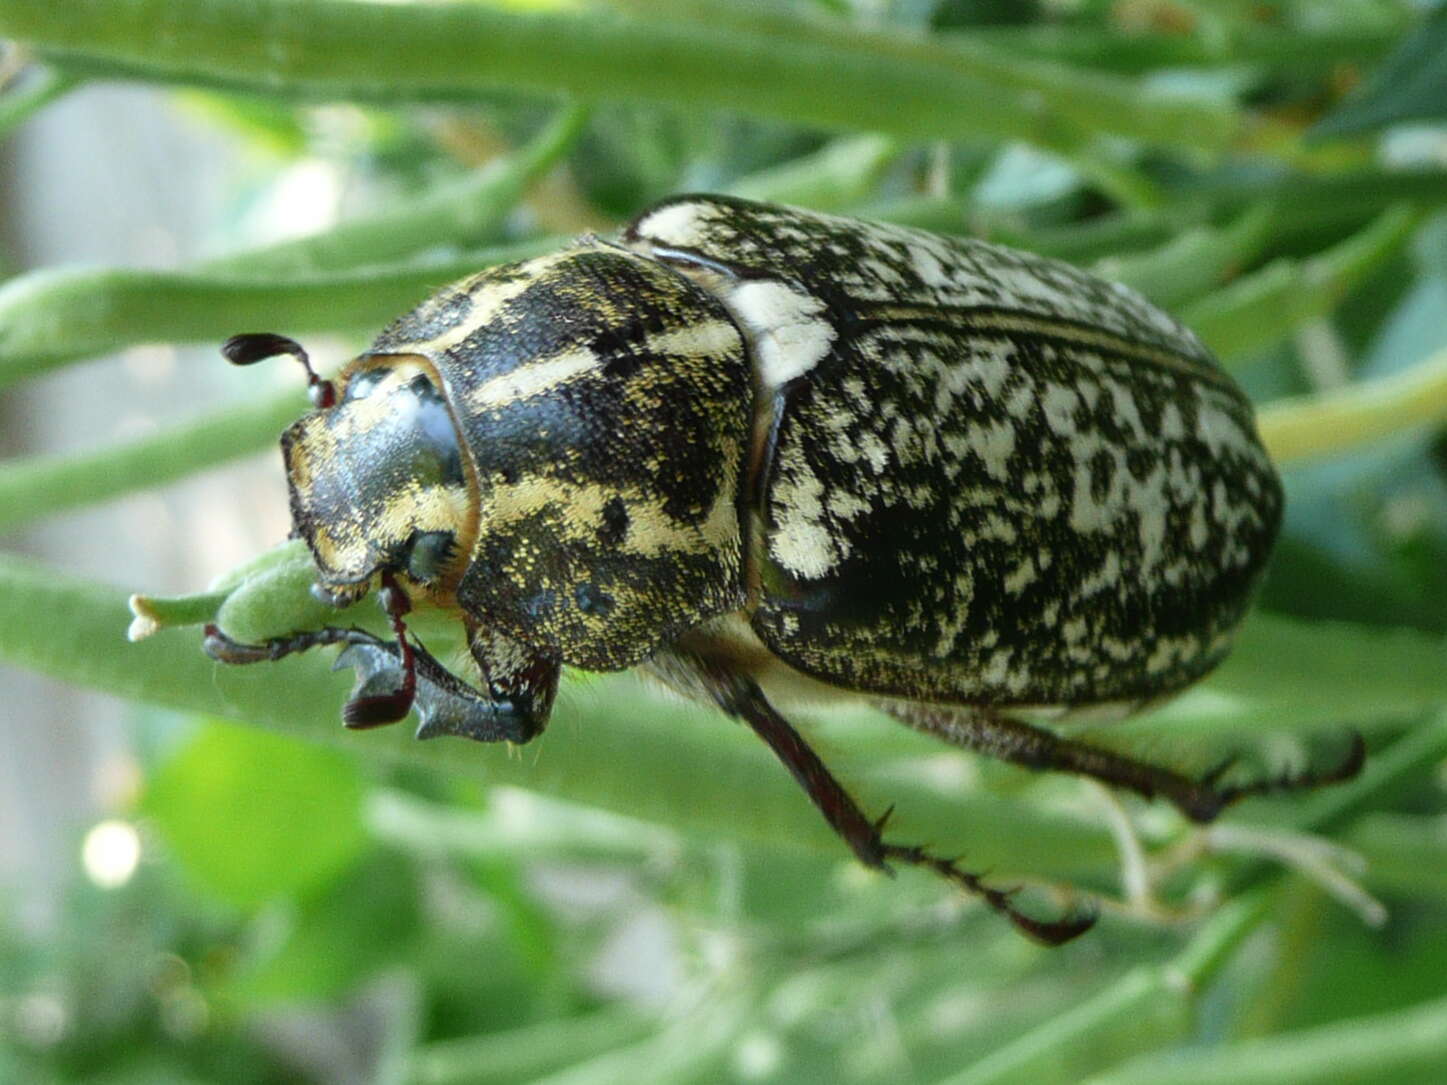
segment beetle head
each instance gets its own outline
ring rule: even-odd
[[[432,365],[418,355],[382,354],[358,357],[342,374],[343,387],[335,405],[306,415],[283,434],[282,447],[288,475],[295,532],[306,540],[321,573],[320,588],[340,602],[365,594],[377,573],[394,573],[426,594],[449,592],[459,572],[467,538],[475,527],[476,503],[454,424]]]

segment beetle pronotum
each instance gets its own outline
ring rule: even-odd
[[[1172,803],[1199,821],[1246,794],[1343,779],[1361,765],[1361,742],[1337,768],[1228,788],[1060,737],[1040,721],[1125,715],[1187,687],[1224,658],[1280,527],[1282,487],[1256,434],[1250,404],[1190,331],[1132,291],[1056,262],[992,245],[724,197],[679,196],[647,210],[614,242],[589,238],[550,256],[486,271],[446,288],[394,323],[332,383],[310,374],[315,407],[282,436],[295,530],[312,549],[322,596],[343,605],[378,587],[396,641],[333,627],[246,646],[209,627],[206,650],[227,663],[271,659],[320,644],[342,643],[360,678],[343,716],[353,728],[395,721],[417,707],[420,734],[527,742],[545,727],[563,664],[600,671],[639,666],[676,690],[744,720],[771,746],[857,857],[876,869],[898,862],[926,867],[978,895],[1037,939],[1061,943],[1089,927],[1089,913],[1039,921],[1021,913],[1005,893],[923,848],[889,842],[774,705],[864,699],[915,728],[1022,765],[1075,772]],[[482,679],[476,688],[446,671],[405,629],[413,597],[458,613]],[[240,335],[225,350],[239,364],[303,349],[281,336]]]

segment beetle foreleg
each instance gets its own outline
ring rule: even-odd
[[[1165,798],[1195,822],[1209,823],[1228,806],[1244,798],[1276,792],[1317,787],[1350,779],[1360,771],[1366,752],[1360,736],[1354,734],[1352,748],[1339,764],[1330,769],[1287,774],[1247,784],[1223,786],[1218,781],[1235,760],[1229,761],[1197,780],[1169,769],[1058,735],[1051,731],[983,709],[972,710],[882,703],[882,709],[909,725],[980,753],[1031,769],[1067,772],[1089,777],[1149,798]]]
[[[248,645],[228,637],[216,625],[206,625],[203,649],[212,659],[229,664],[246,664],[275,661],[310,648],[336,644],[347,645],[332,668],[354,667],[359,679],[343,713],[349,727],[358,726],[347,713],[355,703],[382,702],[399,694],[407,685],[402,647],[358,628],[326,627]],[[489,698],[451,673],[418,642],[409,639],[415,690],[408,704],[416,708],[420,718],[417,737],[427,739],[448,733],[485,742],[499,741],[526,742],[541,729],[533,715],[510,703]],[[374,725],[392,721],[377,719]]]
[[[407,634],[403,618],[411,609],[411,601],[389,572],[383,576],[383,584],[378,594],[379,602],[391,623],[399,652],[402,675],[402,684],[388,692],[354,696],[343,707],[343,721],[348,728],[367,729],[400,721],[411,711],[417,690],[417,656]]]
[[[289,655],[332,644],[381,643],[378,639],[361,630],[330,627],[296,633],[289,636],[269,639],[259,644],[249,644],[236,641],[224,633],[214,624],[207,624],[204,628],[203,651],[214,660],[233,665],[242,665],[263,662],[275,662]]]
[[[1093,912],[1070,913],[1058,920],[1037,920],[1017,910],[1011,899],[1013,892],[986,886],[981,876],[960,869],[954,860],[935,856],[922,846],[887,843],[881,835],[890,813],[871,821],[794,727],[779,714],[752,679],[727,671],[705,660],[674,653],[669,661],[654,660],[655,667],[675,686],[690,685],[705,693],[726,713],[746,721],[782,761],[830,825],[865,865],[889,873],[891,860],[928,869],[981,899],[1024,933],[1047,945],[1059,945],[1082,934],[1096,922]],[[680,668],[692,672],[692,682],[681,682]]]

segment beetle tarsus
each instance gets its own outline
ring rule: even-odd
[[[1073,909],[1057,920],[1041,920],[1025,914],[1014,905],[1013,899],[1022,889],[1018,886],[1001,889],[985,884],[983,876],[962,870],[957,864],[958,860],[936,857],[920,846],[886,844],[881,844],[886,858],[929,869],[965,890],[980,897],[994,910],[1009,919],[1018,930],[1037,941],[1050,946],[1060,945],[1082,935],[1094,925],[1098,917],[1094,908],[1088,907]]]
[[[1029,769],[1065,772],[1092,778],[1113,787],[1129,790],[1148,799],[1162,798],[1170,802],[1192,821],[1207,824],[1233,803],[1249,797],[1325,786],[1353,778],[1364,764],[1365,746],[1357,735],[1350,751],[1340,764],[1329,770],[1285,774],[1243,785],[1221,787],[1220,780],[1241,760],[1234,752],[1198,778],[1079,741],[1067,739],[1038,726],[982,709],[973,711],[924,705],[906,705],[892,702],[880,705],[894,717],[953,743]]]
[[[383,643],[363,630],[331,627],[293,633],[287,636],[269,639],[258,644],[250,644],[237,641],[227,635],[215,624],[207,624],[204,628],[203,651],[216,661],[234,665],[241,665],[263,662],[275,662],[287,656],[308,650],[314,647],[340,643]]]
[[[1365,741],[1359,732],[1352,731],[1349,749],[1337,764],[1327,769],[1308,769],[1280,774],[1244,784],[1220,786],[1218,781],[1239,759],[1234,755],[1204,776],[1195,788],[1197,793],[1189,805],[1178,803],[1184,812],[1194,820],[1203,823],[1211,821],[1230,805],[1247,798],[1300,790],[1307,790],[1344,782],[1355,778],[1364,767],[1366,755]]]
[[[697,680],[726,713],[744,719],[784,763],[831,826],[865,865],[889,874],[891,861],[925,868],[980,899],[1031,938],[1048,945],[1059,945],[1089,930],[1096,918],[1093,909],[1073,911],[1058,920],[1038,920],[1017,909],[1011,900],[1014,890],[1003,890],[986,885],[983,876],[963,870],[954,859],[939,858],[922,846],[884,842],[881,832],[893,808],[876,820],[868,817],[789,722],[776,711],[755,682],[698,658],[679,655],[674,661],[692,669]]]

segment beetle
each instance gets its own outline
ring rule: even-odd
[[[1361,767],[1361,740],[1337,767],[1226,787],[1218,770],[1199,780],[1062,736],[1043,723],[1124,716],[1179,692],[1225,657],[1279,532],[1284,496],[1244,395],[1191,331],[1133,291],[1052,260],[986,243],[721,196],[682,195],[648,208],[613,241],[589,236],[554,254],[484,271],[444,289],[392,324],[332,382],[320,379],[297,342],[264,333],[235,336],[223,350],[238,365],[289,353],[306,365],[315,408],[282,435],[294,530],[311,548],[321,597],[344,606],[376,589],[396,640],[333,626],[247,646],[208,626],[205,649],[222,662],[251,663],[334,642],[359,675],[343,721],[364,728],[420,714],[419,734],[526,743],[545,728],[563,664],[599,672],[639,667],[673,689],[746,721],[775,752],[857,857],[872,868],[917,864],[976,894],[1039,941],[1062,943],[1091,926],[1089,910],[1044,920],[1023,914],[1005,892],[922,847],[888,841],[776,706],[865,700],[914,728],[1029,768],[1070,771],[1171,803],[1199,822],[1245,795],[1344,779]],[[449,673],[405,628],[414,598],[457,614],[480,675],[477,686]]]

